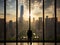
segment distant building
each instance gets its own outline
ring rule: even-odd
[[[0,19],[0,40],[4,40],[4,19]]]
[[[31,24],[31,30],[35,31],[36,30],[35,27],[35,18],[33,18],[33,22]]]
[[[42,17],[39,17],[38,25],[38,29],[41,30],[42,30]]]
[[[35,23],[35,18],[33,18],[33,23]]]
[[[39,17],[39,20],[36,21],[36,25],[37,27],[36,28],[40,31],[41,28],[42,30],[42,17]]]
[[[42,41],[43,35],[43,24],[42,17],[39,17],[38,24],[37,23],[38,27],[38,34]]]
[[[7,39],[11,38],[15,36],[15,31],[13,27],[13,23],[11,19],[10,21],[5,24],[7,24],[6,28],[7,26],[7,32],[6,30],[7,34],[6,32],[7,38]],[[15,28],[16,28],[16,27],[15,26]]]
[[[36,20],[36,22],[35,27],[37,31],[38,29],[38,20]]]
[[[36,30],[37,34],[42,41],[43,33],[43,24],[42,17],[39,17],[37,21],[36,19]]]
[[[20,16],[19,21],[18,25],[19,23],[18,28],[18,33],[21,33],[19,32],[23,30],[23,20],[24,8],[23,3],[20,7]]]
[[[60,22],[57,22],[57,32],[56,30],[57,35],[57,39],[59,42],[60,38]]]
[[[42,17],[39,17],[38,28],[39,26],[39,36],[41,39],[42,41],[43,37],[43,24]]]
[[[48,40],[54,40],[54,36],[55,32],[54,34],[55,28],[55,18],[54,17],[50,18],[49,19],[47,15],[45,21],[45,27],[44,25],[45,29],[45,32],[44,30],[45,34],[45,39]]]
[[[13,28],[13,23],[11,19],[9,22],[9,27],[11,31]]]
[[[22,24],[23,21],[23,17],[24,7],[25,6],[21,5],[20,10],[20,19],[19,19]]]

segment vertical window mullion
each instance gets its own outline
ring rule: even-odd
[[[6,0],[4,0],[4,45],[6,45]]]
[[[44,45],[44,0],[43,1],[43,45]]]
[[[56,45],[56,25],[57,27],[56,23],[57,24],[56,20],[57,22],[56,13],[56,0],[54,1],[54,5],[55,17],[55,45]]]
[[[16,0],[16,45],[18,45],[18,0]]]

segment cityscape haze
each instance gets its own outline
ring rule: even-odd
[[[31,30],[33,34],[32,35],[32,41],[33,41],[48,41],[44,43],[46,45],[55,45],[55,42],[47,42],[50,41],[55,41],[55,29],[56,31],[56,39],[57,37],[56,41],[60,41],[60,3],[59,5],[60,1],[59,0],[55,1],[57,2],[56,7],[56,18],[55,16],[55,12],[54,8],[55,10],[54,4],[55,0],[44,0],[44,19],[43,18],[43,0],[31,0],[31,8],[30,6],[31,11],[30,9],[31,12],[29,14],[29,0],[18,0],[18,15],[16,15],[16,0],[6,0],[6,41],[16,41],[16,36],[17,38],[18,36],[18,40],[17,41],[28,41],[28,38],[27,33],[29,29],[29,23],[31,24]],[[5,29],[5,25],[3,24],[5,24],[4,20],[5,22],[4,18],[5,20],[4,15],[4,0],[0,0],[0,41],[5,41],[4,40],[5,31],[4,33]],[[43,43],[44,42],[34,42],[36,43],[32,42],[32,45],[43,45]],[[20,43],[22,42],[18,42],[18,45],[29,45],[29,43],[25,42]],[[13,43],[6,42],[6,45],[16,45],[16,42],[15,43],[11,42]],[[0,45],[4,45],[4,43],[2,42],[3,43],[0,42]],[[31,17],[30,20],[32,22],[29,22],[29,17],[30,16]],[[60,45],[60,43],[57,42],[57,45]],[[56,28],[55,25],[55,20],[56,22]],[[43,22],[43,20],[44,21],[44,25]],[[18,31],[18,35],[17,32],[17,30]],[[18,20],[17,18],[18,16]],[[43,29],[44,27],[44,31]],[[44,33],[44,37],[43,36]],[[42,39],[44,38],[44,40]],[[18,26],[18,29],[17,28]],[[17,36],[16,35],[17,33]]]

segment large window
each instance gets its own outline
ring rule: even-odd
[[[56,3],[57,7],[56,11],[57,13],[57,30],[56,28],[57,32],[56,30],[57,34],[57,41],[59,41],[60,39],[60,12],[59,14],[60,10],[60,5],[58,4],[60,1],[58,0],[57,1],[57,5]]]
[[[16,0],[6,0],[6,40],[16,40]]]
[[[47,41],[51,40],[54,40],[55,38],[55,18],[54,5],[54,0],[45,0],[44,3],[44,21],[45,19],[44,24],[44,29],[45,27],[44,32],[45,38],[44,36],[45,40],[49,40]]]
[[[43,40],[43,7],[42,9],[43,4],[43,0],[34,0],[32,1],[31,2],[31,29],[33,33],[33,39],[42,40]]]
[[[59,5],[60,1],[60,0],[0,0],[0,45],[31,45],[29,44],[34,45],[60,45],[59,40],[60,42],[60,15],[59,17],[60,13],[59,14],[60,10],[60,3]],[[31,28],[32,34],[32,38],[31,42],[29,42],[27,34],[28,30],[30,30]]]
[[[23,39],[26,40],[27,40],[27,31],[29,28],[29,5],[28,0],[26,1],[22,0],[18,0],[18,40],[23,40]],[[26,39],[24,39],[24,38],[25,38]]]
[[[4,0],[0,0],[0,40],[4,40]]]

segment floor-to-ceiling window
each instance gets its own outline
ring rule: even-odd
[[[6,0],[6,40],[16,40],[16,0]]]
[[[4,0],[0,0],[0,40],[4,40]]]
[[[0,44],[3,45],[29,45],[30,43],[28,41],[27,36],[27,32],[29,29],[29,0],[6,0],[6,3],[4,0],[0,0],[0,34],[1,32],[0,37],[0,42],[1,40]],[[30,17],[31,21],[30,24],[31,22],[31,29],[33,33],[32,41],[33,39],[32,44],[33,45],[60,45],[60,43],[58,41],[60,40],[59,36],[60,38],[60,33],[59,28],[60,30],[59,26],[60,28],[60,23],[59,25],[60,21],[59,16],[60,18],[59,14],[60,10],[59,12],[60,8],[59,10],[60,6],[59,4],[60,2],[59,0],[31,0],[30,5],[30,13],[31,19]],[[56,38],[57,36],[57,39]],[[56,42],[57,41],[57,44]]]
[[[50,40],[52,41],[55,40],[55,17],[54,4],[54,0],[44,0],[44,32],[45,38],[44,36],[45,40],[51,41]]]

